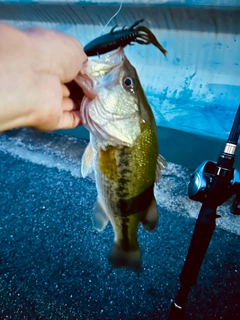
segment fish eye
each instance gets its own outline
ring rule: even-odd
[[[133,79],[129,76],[128,76],[123,79],[123,83],[126,88],[132,88],[134,86],[134,82]]]

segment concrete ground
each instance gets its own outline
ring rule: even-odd
[[[91,225],[91,212],[97,196],[93,177],[82,179],[80,175],[80,159],[87,142],[55,134],[46,134],[22,130],[16,130],[0,135],[0,315],[0,319],[57,319],[87,319],[132,319],[166,319],[170,308],[170,300],[175,297],[179,284],[179,277],[190,242],[200,204],[190,201],[186,195],[186,188],[190,173],[188,169],[169,163],[169,168],[155,188],[155,192],[160,214],[160,222],[154,233],[147,233],[140,227],[139,240],[142,250],[143,269],[139,274],[123,269],[113,270],[108,262],[107,257],[113,242],[113,232],[109,224],[102,234],[94,230]],[[220,208],[221,215],[200,272],[197,284],[191,291],[187,305],[186,320],[214,319],[235,320],[240,319],[240,216],[234,216],[229,213],[229,207],[225,206]]]

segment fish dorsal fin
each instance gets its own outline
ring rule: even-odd
[[[159,154],[157,160],[156,176],[155,181],[156,183],[161,177],[161,170],[165,170],[167,167],[167,163],[165,159],[162,155]]]
[[[89,143],[86,148],[82,157],[81,168],[82,177],[84,178],[91,173],[93,169],[93,165],[94,157],[93,150],[90,143]]]
[[[109,219],[103,209],[98,200],[97,201],[94,208],[93,213],[92,219],[93,227],[100,232],[104,230],[108,223]]]
[[[143,226],[146,230],[150,232],[151,231],[155,229],[157,225],[159,219],[158,215],[158,211],[156,201],[154,197],[153,198],[152,202],[150,206],[151,207],[149,207],[145,217],[144,218],[141,222],[142,222]]]

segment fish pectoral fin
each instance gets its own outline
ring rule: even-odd
[[[133,251],[123,251],[121,247],[116,243],[115,243],[110,254],[109,258],[109,262],[116,268],[124,268],[124,267],[132,270],[138,272],[141,270],[141,253],[139,247],[137,250]]]
[[[83,178],[84,178],[92,172],[93,168],[94,157],[93,150],[90,143],[89,143],[86,148],[82,157],[81,166],[81,173]]]
[[[144,229],[150,232],[154,230],[156,227],[159,219],[157,206],[155,198],[153,198],[152,202],[145,216],[141,222],[142,222]]]
[[[161,177],[161,170],[165,170],[167,167],[167,163],[165,159],[162,155],[159,154],[157,160],[156,176],[155,181],[156,183]]]
[[[99,203],[99,201],[97,201],[94,208],[93,213],[92,219],[93,227],[100,232],[104,230],[108,223],[109,219],[104,211],[102,207]]]

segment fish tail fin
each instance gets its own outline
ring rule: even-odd
[[[118,244],[114,244],[114,245],[110,254],[109,259],[110,263],[116,268],[120,268],[125,267],[134,271],[139,272],[141,269],[141,255],[140,248],[138,247],[133,251],[124,251]]]
[[[159,219],[157,205],[154,196],[151,204],[147,211],[146,215],[145,216],[142,220],[141,222],[142,222],[144,229],[150,232],[154,230],[156,228]]]

